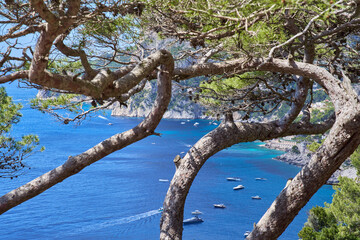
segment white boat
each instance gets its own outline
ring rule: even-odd
[[[251,232],[250,231],[246,231],[244,234],[244,238],[245,238],[249,235],[250,235]]]
[[[193,215],[200,215],[203,213],[201,211],[197,210],[194,211],[190,213]]]
[[[244,186],[243,185],[239,185],[235,187],[234,186],[233,190],[237,190],[244,189]]]
[[[266,181],[268,179],[264,178],[255,178],[255,180],[260,181]]]
[[[159,182],[169,182],[169,180],[167,179],[159,179]]]
[[[252,196],[251,198],[256,200],[260,200],[262,198],[260,196],[256,195],[257,196]]]
[[[228,177],[227,179],[226,177],[227,181],[241,181],[241,179],[237,177]]]
[[[194,217],[184,220],[183,223],[185,225],[190,224],[194,224],[204,222],[203,219],[199,218],[198,216],[194,216]]]
[[[194,126],[198,126],[199,124],[200,123],[196,122],[195,121]]]
[[[225,208],[227,207],[223,204],[214,204],[212,205],[216,208]]]
[[[186,122],[181,122],[182,125],[186,124],[184,123]]]

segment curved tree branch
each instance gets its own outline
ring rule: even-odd
[[[285,230],[287,226],[311,197],[326,181],[340,165],[356,148],[360,142],[360,105],[358,97],[352,88],[345,83],[341,82],[324,69],[311,64],[275,59],[270,62],[264,62],[256,68],[260,70],[294,74],[315,80],[326,89],[335,107],[336,121],[322,148],[319,149],[307,166],[303,169],[286,189],[292,189],[290,194],[289,190],[284,190],[270,208],[247,239],[275,239]],[[217,152],[236,143],[277,138],[295,133],[299,134],[307,127],[302,123],[288,125],[289,133],[273,123],[234,123],[228,118],[221,125],[198,141],[180,161],[167,193],[164,203],[164,213],[162,214],[160,240],[177,240],[182,238],[182,223],[185,200],[191,185],[198,172],[207,159]]]
[[[67,56],[80,57],[81,63],[84,68],[87,75],[87,78],[94,78],[98,72],[99,71],[97,71],[93,69],[88,61],[86,54],[84,50],[76,50],[72,49],[64,44],[63,41],[62,37],[59,38],[61,39],[56,39],[55,41],[55,45],[58,49],[61,52],[65,55]]]
[[[308,92],[310,85],[310,79],[306,77],[299,77],[297,80],[296,89],[294,97],[294,101],[292,102],[290,110],[284,116],[284,117],[279,120],[277,124],[285,131],[292,122],[296,119],[303,107],[307,97]],[[312,44],[305,44],[305,51],[304,60],[302,60],[306,63],[312,63],[314,60],[314,45]]]
[[[40,26],[31,26],[23,30],[17,32],[5,34],[5,35],[0,36],[0,42],[2,42],[8,39],[13,39],[17,38],[33,33],[40,31],[43,28]]]
[[[313,156],[310,161],[296,176],[286,188],[284,188],[270,207],[257,224],[247,239],[275,239],[279,237],[294,218],[316,192],[354,151],[360,143],[360,116],[359,105],[357,109],[349,108],[344,111],[338,116],[336,121],[324,143]]]
[[[39,12],[40,17],[47,21],[49,23],[54,25],[58,25],[59,24],[59,20],[47,7],[43,0],[32,0],[30,1],[31,7],[33,7],[38,14]]]
[[[54,73],[44,70],[42,78],[29,79],[29,82],[41,85],[48,88],[54,88],[93,97],[96,99],[107,99],[113,97],[117,97],[127,93],[151,73],[159,71],[155,68],[161,64],[165,64],[168,58],[172,57],[166,50],[159,50],[148,57],[135,66],[126,66],[114,72],[114,73],[107,69],[108,70],[103,69],[90,81],[71,76]]]
[[[6,194],[0,198],[0,214],[1,214],[29,199],[34,197],[58,183],[71,176],[77,173],[87,166],[118,150],[123,148],[150,135],[154,134],[155,129],[159,123],[168,106],[171,96],[171,82],[173,74],[174,62],[170,53],[162,50],[162,58],[158,75],[158,93],[153,107],[149,115],[137,126],[125,132],[113,136],[105,140],[88,150],[76,156],[72,157],[70,156],[64,164],[58,167],[22,186]]]
[[[354,19],[350,21],[340,25],[332,29],[323,31],[312,37],[313,42],[314,41],[318,40],[327,36],[330,36],[337,33],[348,30],[349,29],[353,29],[360,28],[360,19]]]
[[[69,1],[70,7],[68,14],[65,18],[58,19],[47,7],[45,3],[41,0],[31,0],[31,5],[40,16],[46,21],[38,39],[32,61],[30,67],[29,76],[29,80],[36,81],[43,78],[45,74],[45,70],[47,66],[48,62],[49,53],[53,44],[54,40],[60,35],[66,32],[76,20],[75,17],[80,8],[80,0],[73,0]]]
[[[292,42],[297,38],[304,35],[309,29],[310,27],[314,22],[317,19],[325,13],[330,9],[344,1],[342,0],[341,0],[334,3],[327,9],[323,11],[311,19],[307,25],[302,32],[300,32],[296,34],[289,39],[283,43],[273,47],[270,51],[269,54],[269,58],[272,58],[275,50],[280,48],[286,45],[291,43]]]
[[[28,75],[28,71],[26,70],[21,70],[23,71],[18,71],[8,75],[4,76],[0,76],[0,83],[4,83],[12,81],[19,79],[25,79]]]
[[[178,240],[182,239],[182,230],[183,212],[186,198],[192,183],[202,166],[211,156],[220,151],[235,144],[242,142],[249,142],[257,140],[264,141],[278,137],[282,137],[297,134],[309,134],[307,133],[318,134],[323,133],[329,129],[333,123],[333,119],[322,125],[316,124],[311,124],[297,123],[289,125],[289,131],[280,133],[275,130],[277,126],[275,122],[267,123],[242,123],[238,122],[234,123],[230,117],[220,124],[219,127],[209,133],[200,139],[188,152],[180,161],[169,187],[164,203],[164,209],[160,225],[161,227],[160,240]]]

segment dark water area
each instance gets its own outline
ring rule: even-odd
[[[151,136],[113,154],[97,162],[40,195],[12,209],[0,216],[0,239],[24,240],[33,239],[115,239],[136,240],[159,239],[159,223],[161,214],[158,210],[162,205],[169,183],[158,179],[171,179],[175,169],[173,159],[178,154],[182,155],[202,136],[216,127],[212,122],[203,120],[162,120],[157,130],[162,136]],[[238,144],[217,154],[207,161],[196,178],[187,199],[184,218],[192,217],[190,212],[197,209],[203,212],[204,223],[184,226],[184,240],[216,240],[242,239],[245,231],[252,229],[253,223],[258,221],[285,185],[288,178],[295,176],[299,168],[271,159],[281,152],[260,147],[260,142]],[[43,153],[39,152],[27,159],[27,164],[33,168],[17,179],[0,179],[1,183],[0,191],[1,195],[64,163],[68,157],[81,153],[104,139],[133,127],[139,123],[142,119],[113,117],[108,114],[105,118],[96,116],[76,127],[59,123],[49,116],[29,108],[27,100],[37,93],[33,90],[23,90],[11,86],[7,88],[9,95],[13,95],[16,102],[21,102],[24,106],[22,112],[24,116],[19,124],[14,127],[13,134],[19,136],[31,133],[39,135],[41,144],[47,148]],[[331,186],[324,186],[298,215],[280,239],[297,239],[297,234],[306,220],[306,213],[311,207],[331,201],[332,190]],[[227,182],[226,177],[241,177],[241,182]],[[213,203],[222,203],[226,205],[226,209],[214,209]],[[245,185],[245,189],[235,191],[231,188],[239,184]],[[267,178],[267,181],[255,181],[257,177]],[[261,200],[250,199],[255,195],[261,196]],[[197,127],[193,126],[195,122],[199,123]]]

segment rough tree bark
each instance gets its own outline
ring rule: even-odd
[[[232,121],[231,117],[227,117],[225,121],[220,124],[217,128],[206,135],[198,141],[180,161],[169,187],[164,203],[164,209],[160,225],[161,227],[160,240],[178,240],[182,239],[183,222],[183,214],[186,197],[189,191],[193,181],[206,160],[218,152],[237,143],[244,142],[249,142],[257,140],[267,140],[275,138],[297,134],[305,134],[312,133],[319,134],[323,133],[331,127],[334,121],[330,121],[325,125],[316,125],[299,123],[290,125],[289,130],[277,135],[274,134],[274,129],[276,129],[276,123],[270,123],[265,124],[257,123],[241,123]]]
[[[287,188],[283,190],[253,231],[247,239],[276,239],[285,230],[288,225],[312,196],[326,181],[341,164],[356,148],[360,142],[359,126],[360,114],[360,106],[358,98],[345,76],[343,83],[335,78],[326,70],[311,64],[272,59],[271,61],[256,60],[257,70],[280,72],[298,75],[315,80],[327,91],[335,107],[336,121],[327,139],[308,165],[304,167]],[[182,223],[185,200],[192,183],[198,172],[207,159],[217,152],[236,143],[258,140],[265,140],[289,135],[304,134],[308,131],[305,123],[301,126],[297,123],[290,124],[285,129],[278,125],[281,121],[258,124],[232,123],[231,118],[227,118],[221,125],[198,141],[181,160],[174,175],[164,202],[164,210],[161,221],[161,227],[160,240],[174,240],[182,239]],[[313,134],[325,132],[330,126],[320,128],[312,129]],[[207,71],[217,71],[212,68]],[[208,69],[202,68],[203,72]],[[253,65],[249,63],[246,67]]]
[[[163,115],[169,102],[171,91],[171,79],[174,75],[176,80],[187,79],[198,76],[225,74],[239,74],[255,70],[286,73],[302,76],[297,82],[297,89],[291,109],[286,117],[270,123],[234,123],[231,115],[227,115],[225,121],[216,129],[200,139],[176,165],[176,170],[164,203],[164,210],[161,222],[160,239],[181,239],[184,204],[191,185],[198,172],[207,159],[217,152],[236,143],[258,140],[265,140],[290,135],[323,133],[333,125],[329,136],[310,162],[280,194],[249,236],[248,239],[276,239],[316,191],[352,152],[360,142],[359,126],[360,110],[358,99],[346,78],[341,82],[324,69],[308,63],[314,59],[314,46],[305,46],[304,64],[288,60],[253,58],[247,58],[218,62],[205,63],[207,59],[221,48],[212,50],[197,64],[184,68],[174,68],[174,63],[170,53],[161,50],[144,59],[137,65],[129,65],[112,72],[108,69],[93,69],[84,50],[68,47],[65,40],[70,32],[99,14],[116,13],[141,15],[144,6],[138,2],[115,1],[113,7],[107,0],[105,5],[98,1],[92,5],[95,13],[89,13],[84,1],[76,0],[61,1],[66,4],[66,13],[63,6],[55,9],[45,0],[29,0],[31,14],[26,17],[28,22],[21,20],[17,28],[0,37],[0,42],[38,32],[38,40],[31,59],[27,56],[26,61],[31,60],[30,68],[0,76],[0,83],[21,79],[25,79],[29,83],[52,89],[81,94],[97,99],[105,100],[113,98],[121,102],[126,100],[134,93],[141,90],[147,78],[154,78],[158,72],[158,95],[154,106],[149,116],[135,128],[107,139],[80,155],[70,158],[61,166],[0,198],[0,214],[21,203],[35,196],[94,162],[113,152],[154,133],[156,127]],[[335,106],[336,122],[332,120],[320,125],[312,124],[306,121],[293,123],[303,106],[308,90],[310,78],[315,81],[326,90]],[[65,56],[79,58],[84,69],[84,74],[71,76],[66,74],[54,73],[48,70],[49,56],[54,47]],[[246,18],[226,18],[237,23],[237,30],[229,29],[222,33],[213,33],[196,34],[196,41],[215,39],[232,36],[240,29],[247,30],[253,23],[269,17],[271,8],[256,12],[252,23]],[[360,28],[360,20],[353,17],[359,12],[355,11],[349,21],[333,28],[320,32],[312,38],[311,44],[327,36],[345,34],[351,28]],[[300,30],[294,25],[287,25],[294,37]],[[299,35],[301,43],[306,39],[305,30]],[[270,52],[292,41],[288,41],[273,48]],[[8,60],[5,53],[0,65]],[[14,19],[10,16],[3,15],[12,23]]]
[[[354,151],[360,143],[360,103],[357,95],[351,86],[350,80],[343,74],[343,82],[338,81],[324,70],[317,72],[318,76],[315,80],[326,89],[335,107],[336,121],[324,143],[316,152],[308,164],[302,169],[285,189],[283,189],[271,206],[256,225],[247,239],[277,239],[284,231],[298,213],[315,193]],[[314,73],[309,66],[308,71]]]
[[[256,225],[254,229],[246,239],[276,239],[282,234],[298,213],[306,204],[317,191],[331,176],[340,166],[354,151],[360,143],[360,114],[359,109],[350,109],[345,110],[343,115],[337,116],[337,120],[324,143],[314,155],[308,164],[302,169],[285,189],[283,189],[271,206]]]
[[[110,154],[146,137],[155,134],[155,130],[167,108],[171,97],[171,84],[174,66],[174,62],[170,53],[164,50],[161,50],[155,54],[157,65],[160,65],[160,70],[158,74],[158,90],[156,99],[153,108],[147,117],[137,126],[125,132],[113,136],[105,140],[88,150],[74,157],[70,156],[64,164],[48,172],[26,184],[6,194],[0,198],[0,214],[1,214],[29,199],[34,197],[58,183],[82,170],[84,168]]]

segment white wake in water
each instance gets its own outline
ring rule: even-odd
[[[80,228],[71,234],[72,235],[78,234],[91,231],[94,231],[108,227],[125,224],[143,219],[158,214],[162,213],[161,212],[158,208],[157,210],[154,210],[139,214],[131,216],[118,219],[114,219],[99,223]]]
[[[98,115],[98,117],[104,120],[109,120],[109,119],[101,115]]]

